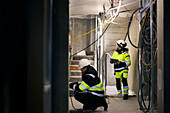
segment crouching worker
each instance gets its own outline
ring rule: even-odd
[[[73,89],[75,94],[74,96],[76,100],[83,104],[83,110],[90,110],[94,111],[95,110],[99,107],[101,106],[105,108],[104,109],[106,112],[108,108],[108,106],[104,97],[104,90],[102,82],[101,82],[97,72],[90,64],[91,64],[89,60],[85,59],[81,59],[79,63],[79,69],[81,69],[82,75],[82,82],[79,84],[78,82],[74,82],[69,84],[70,88],[72,88]]]

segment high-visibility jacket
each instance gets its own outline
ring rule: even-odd
[[[77,85],[73,85],[73,89],[77,91],[81,91],[81,92],[83,91],[91,94],[94,95],[101,97],[105,96],[104,95],[104,92],[103,83],[101,82],[99,77],[98,76],[96,71],[93,67],[89,66],[87,70],[86,69],[86,73],[82,76],[82,81],[81,83]]]
[[[113,53],[112,57],[115,59],[119,59],[117,60],[121,61],[120,64],[114,63],[114,69],[116,78],[121,78],[121,77],[123,73],[124,78],[127,78],[128,72],[128,66],[132,65],[131,64],[131,61],[130,56],[128,52],[129,51],[128,48],[125,48],[121,50],[117,50]]]

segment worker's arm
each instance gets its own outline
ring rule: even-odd
[[[118,62],[114,65],[117,67],[127,67],[131,65],[131,62],[129,53],[125,52],[127,53],[124,53],[124,61],[116,61]]]
[[[114,58],[115,51],[110,59],[110,63],[112,64],[117,62],[118,60]]]
[[[69,86],[70,88],[75,90],[75,86],[79,85],[78,84],[78,82],[73,82],[69,84]]]
[[[70,83],[70,88],[74,90],[76,92],[81,92],[86,90],[91,87],[84,81],[82,81],[79,85],[78,82]]]
[[[131,61],[129,53],[125,53],[124,55],[125,61],[127,67],[131,65]]]
[[[86,74],[86,75],[82,77],[82,81],[80,85],[78,86],[78,90],[82,91],[86,91],[88,89],[92,86],[99,82],[97,78],[96,79],[95,75],[91,74]]]
[[[127,67],[131,65],[130,55],[127,53],[124,54],[125,61],[117,61],[117,64],[121,67]]]
[[[74,92],[81,92],[83,91],[79,89],[79,87],[80,83],[76,82],[72,82],[74,83],[70,83],[70,88],[74,90]]]

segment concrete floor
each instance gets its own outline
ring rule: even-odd
[[[108,107],[109,105],[108,110],[109,111],[105,111],[104,112],[103,107],[102,107],[97,108],[97,110],[93,112],[96,113],[143,113],[140,109],[139,111],[139,106],[138,104],[137,97],[129,97],[129,99],[127,100],[123,100],[122,98],[118,97],[109,97],[109,101],[107,98],[107,102],[109,102]],[[73,102],[75,108],[78,109],[82,109],[82,104],[75,100],[73,96],[72,98]],[[69,99],[69,110],[74,110],[71,103],[70,98]]]

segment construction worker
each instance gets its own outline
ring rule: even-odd
[[[125,48],[127,44],[126,43],[124,40],[118,40],[116,45],[116,49],[113,54],[112,57],[114,57],[110,59],[110,63],[114,63],[114,72],[116,80],[117,95],[121,96],[122,94],[122,87],[121,83],[123,83],[123,98],[124,100],[128,99],[128,90],[129,90],[127,78],[128,76],[128,68],[131,64],[130,56],[128,52],[130,50],[127,48]]]
[[[105,111],[108,109],[108,106],[104,97],[104,90],[102,82],[101,82],[97,72],[90,64],[92,63],[87,59],[81,59],[79,62],[79,69],[81,69],[82,75],[82,82],[80,83],[76,82],[70,83],[70,89],[71,87],[74,91],[74,96],[76,100],[83,104],[83,110],[91,110],[93,111],[97,109],[97,107],[103,106]]]

